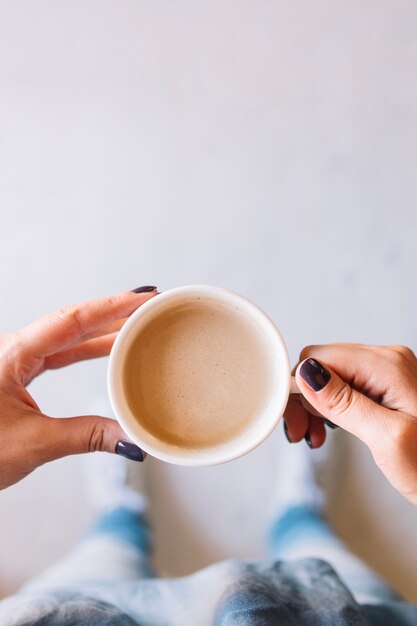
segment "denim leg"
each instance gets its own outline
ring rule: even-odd
[[[290,560],[309,558],[319,558],[330,564],[353,594],[356,600],[361,603],[379,604],[387,601],[400,600],[399,596],[374,572],[361,560],[350,552],[344,544],[334,533],[331,527],[320,514],[310,507],[296,506],[286,510],[272,526],[269,538],[269,547],[272,558]]]
[[[75,547],[68,556],[28,583],[23,587],[22,591],[41,591],[83,585],[90,585],[131,581],[155,576],[151,563],[151,535],[149,525],[145,515],[136,513],[126,508],[121,507],[110,511],[102,515]]]

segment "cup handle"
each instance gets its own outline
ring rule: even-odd
[[[301,393],[294,376],[291,376],[290,383],[290,394],[299,394]]]

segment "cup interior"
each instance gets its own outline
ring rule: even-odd
[[[195,466],[212,465],[230,461],[243,455],[256,447],[266,439],[278,423],[285,408],[288,399],[290,383],[290,367],[287,350],[279,332],[268,316],[254,304],[242,296],[221,288],[203,285],[177,288],[164,292],[149,300],[133,313],[121,330],[111,351],[108,369],[108,393],[115,416],[130,439],[149,454],[163,461],[185,466]],[[182,447],[160,439],[150,432],[132,412],[127,398],[123,381],[126,359],[132,343],[150,321],[172,309],[185,303],[190,303],[193,299],[213,301],[233,311],[236,316],[243,316],[255,326],[257,332],[264,340],[264,344],[267,348],[265,355],[270,373],[270,390],[258,414],[253,416],[248,426],[231,439],[212,446],[200,447]]]

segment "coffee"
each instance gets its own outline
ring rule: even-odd
[[[234,439],[261,415],[270,396],[273,378],[269,345],[253,320],[234,306],[205,298],[195,297],[164,310],[145,324],[131,343],[124,362],[123,381],[124,391],[130,410],[143,427],[159,440],[178,447],[199,449],[218,445]]]

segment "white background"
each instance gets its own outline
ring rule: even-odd
[[[1,290],[0,327],[6,332],[64,304],[153,283],[161,289],[198,282],[233,288],[259,303],[275,320],[286,339],[294,363],[303,344],[338,341],[417,344],[416,242],[417,68],[417,6],[415,2],[250,1],[0,0],[0,236]],[[262,557],[267,503],[275,474],[286,475],[281,429],[265,445],[239,462],[213,469],[187,470],[149,463],[157,534],[157,560],[167,574],[184,574],[222,557]],[[63,460],[42,468],[24,482],[0,494],[0,591],[5,594],[65,552],[95,515],[85,480],[87,458]],[[354,445],[331,508],[341,535],[411,599],[417,600],[417,514],[383,480],[363,446]],[[46,413],[63,416],[88,412],[91,400],[105,389],[105,360],[47,374],[30,389]]]

